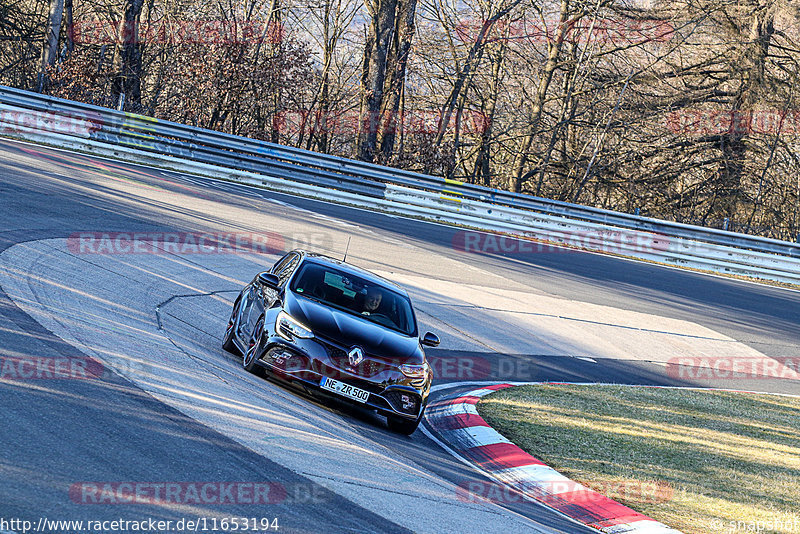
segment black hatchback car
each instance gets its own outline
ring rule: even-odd
[[[418,426],[428,400],[433,374],[422,347],[439,345],[439,337],[429,332],[420,338],[414,311],[407,293],[394,283],[367,271],[326,256],[296,250],[285,255],[269,271],[260,273],[241,291],[235,301],[223,342],[223,349],[242,356],[243,367],[250,372],[265,370],[276,377],[293,382],[312,392],[325,394],[376,410],[387,417],[388,427],[394,431],[410,435]]]

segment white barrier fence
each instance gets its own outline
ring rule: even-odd
[[[789,283],[800,283],[800,245],[741,235],[742,246],[730,246],[724,242],[737,243],[738,234],[724,235],[716,242],[719,231],[697,228],[698,240],[684,236],[694,228],[681,224],[678,232],[670,232],[676,223],[664,223],[662,231],[626,227],[496,203],[492,199],[460,194],[457,187],[435,190],[414,187],[386,180],[382,182],[336,173],[342,168],[326,170],[326,156],[321,155],[313,168],[314,152],[302,153],[302,163],[295,162],[290,173],[268,161],[256,172],[227,164],[167,154],[153,149],[160,141],[174,146],[181,142],[156,136],[155,127],[147,137],[155,142],[144,145],[135,141],[143,135],[134,131],[129,134],[135,142],[112,143],[98,139],[95,134],[114,120],[104,118],[102,108],[89,112],[61,113],[6,104],[0,97],[0,133],[7,136],[66,149],[189,173],[266,187],[278,191],[405,216],[409,216],[501,234],[495,237],[466,232],[455,245],[466,252],[506,254],[540,251],[543,243],[616,254],[673,265]],[[311,179],[301,181],[285,178],[301,173],[304,168],[315,175],[325,175],[328,184],[338,181],[350,187],[350,191],[330,186],[315,185]],[[190,153],[198,145],[187,145],[188,149],[179,147],[178,152]],[[643,218],[641,226],[658,226]],[[391,170],[375,166],[382,176]],[[619,220],[636,218],[623,214],[618,214]],[[780,255],[769,251],[776,249],[788,252]],[[356,185],[370,194],[360,193]],[[580,213],[580,207],[576,206],[571,210]],[[765,250],[757,250],[762,242]]]

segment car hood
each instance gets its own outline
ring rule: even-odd
[[[356,316],[303,297],[297,296],[287,290],[284,302],[284,308],[286,312],[309,327],[312,331],[345,347],[360,346],[366,353],[380,358],[391,359],[401,358],[408,363],[422,363],[424,356],[418,337],[410,337],[375,324]]]

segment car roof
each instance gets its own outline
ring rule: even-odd
[[[394,282],[376,274],[364,269],[335,258],[322,254],[299,249],[292,251],[298,253],[304,260],[319,264],[325,264],[333,266],[342,271],[355,275],[379,285],[387,286],[397,292],[407,297],[409,296],[406,290]]]

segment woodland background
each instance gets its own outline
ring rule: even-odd
[[[273,0],[0,0],[0,83],[265,140],[539,196],[660,218],[800,241],[800,67],[800,4],[783,0]]]

